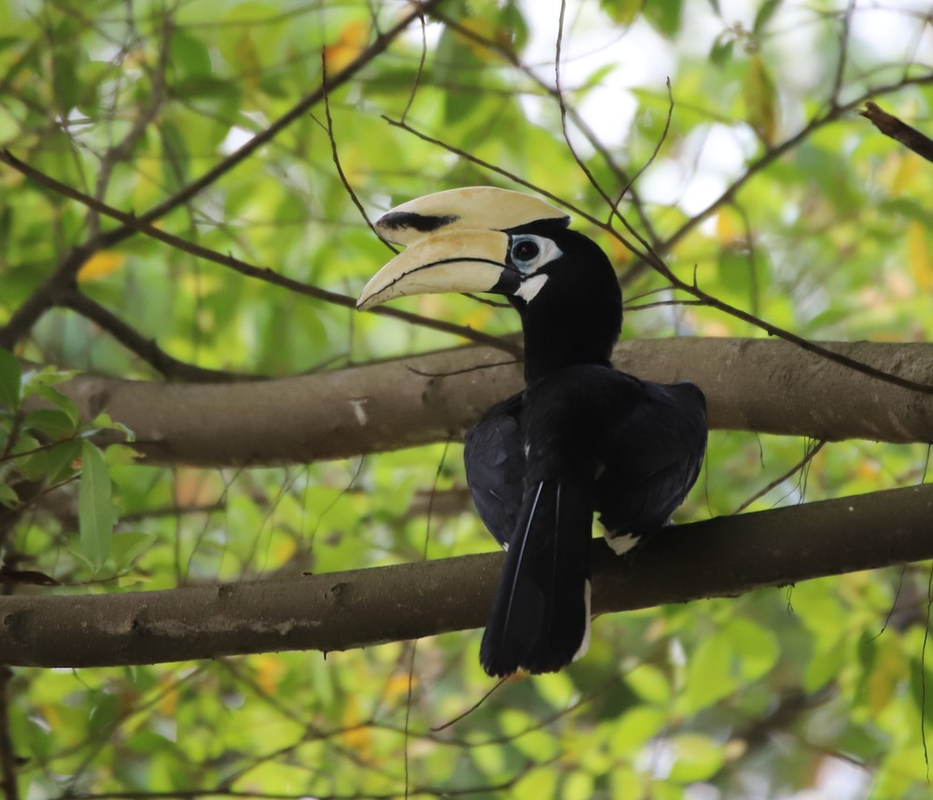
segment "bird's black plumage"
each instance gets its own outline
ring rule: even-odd
[[[508,675],[520,667],[532,672],[556,671],[570,662],[586,643],[588,634],[589,548],[595,511],[609,537],[640,537],[662,527],[696,481],[706,446],[705,400],[701,391],[691,383],[666,385],[643,381],[612,368],[608,357],[621,325],[621,296],[613,270],[597,244],[578,233],[541,222],[510,232],[513,242],[528,234],[555,242],[559,255],[534,271],[542,284],[528,300],[517,294],[526,278],[507,271],[496,290],[509,296],[522,318],[526,346],[526,391],[492,407],[466,435],[465,460],[469,485],[480,516],[495,538],[508,548],[504,567],[481,647],[482,666],[492,675]]]
[[[707,444],[704,394],[690,383],[664,385],[640,380],[613,368],[609,358],[622,324],[621,290],[609,260],[594,241],[569,228],[567,215],[539,199],[493,187],[472,187],[436,193],[398,206],[375,224],[387,239],[407,246],[365,285],[357,305],[361,310],[402,295],[441,291],[492,292],[506,296],[522,318],[526,390],[490,408],[466,435],[465,460],[468,481],[479,515],[507,554],[481,648],[481,662],[490,675],[507,675],[520,668],[533,672],[558,671],[586,647],[589,628],[589,552],[594,514],[598,514],[612,548],[621,553],[644,535],[664,526],[696,480]]]

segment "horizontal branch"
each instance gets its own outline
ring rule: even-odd
[[[466,347],[292,378],[213,385],[151,383],[81,375],[62,386],[89,419],[104,409],[136,433],[136,448],[154,462],[216,466],[303,463],[402,448],[458,437],[491,404],[521,389],[523,370],[500,351],[484,347]],[[639,377],[666,382],[688,379],[697,383],[707,395],[711,428],[805,436],[828,441],[857,438],[894,442],[933,442],[933,397],[873,379],[778,340],[678,338],[622,342],[614,352],[615,364]],[[910,379],[926,382],[933,376],[933,344],[825,343],[827,348]]]
[[[13,666],[80,667],[143,664],[280,650],[342,650],[478,627],[484,624],[501,565],[502,554],[488,554],[291,579],[160,591],[77,596],[0,596],[0,662]],[[933,558],[933,539],[929,534],[933,508],[933,484],[700,522],[668,529],[655,538],[632,565],[616,558],[600,540],[594,541],[593,610],[598,614],[712,597],[733,596],[758,588],[791,584],[806,579]]]

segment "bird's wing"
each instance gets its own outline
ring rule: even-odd
[[[663,526],[677,507],[681,504],[697,478],[705,452],[707,434],[705,402],[701,391],[691,384],[669,385],[642,383],[640,392],[627,391],[608,436],[608,465],[598,481],[596,506],[600,512],[600,520],[610,534],[639,533],[650,532]]]
[[[490,532],[500,545],[507,547],[514,531],[522,504],[525,458],[518,420],[522,406],[522,392],[491,407],[474,426],[467,431],[465,439],[464,460],[469,488],[479,515]]]
[[[487,673],[493,676],[509,675],[521,667],[532,673],[557,671],[585,652],[589,639],[589,542],[591,538],[593,508],[592,487],[576,481],[544,480],[529,486],[525,493],[516,530],[506,556],[499,584],[481,645],[480,660]]]

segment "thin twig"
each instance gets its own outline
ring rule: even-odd
[[[411,89],[408,100],[401,116],[404,121],[414,102],[423,72],[426,60],[427,50],[426,21],[423,12],[420,16],[420,24],[422,43],[422,48],[416,73],[411,85]]]
[[[512,679],[512,676],[507,676],[498,680],[495,685],[483,694],[478,700],[465,710],[446,722],[430,728],[430,731],[437,733],[447,729],[468,716],[480,707],[507,681]]]
[[[113,247],[141,230],[138,222],[151,223],[187,202],[223,176],[295,121],[301,118],[322,99],[326,90],[332,91],[349,80],[389,47],[408,27],[413,20],[420,18],[440,4],[441,0],[424,0],[385,33],[380,33],[370,45],[331,79],[304,97],[282,116],[200,177],[148,211],[112,230],[89,238],[84,244],[76,247],[66,256],[49,278],[38,287],[14,313],[6,325],[0,328],[0,346],[9,349],[33,326],[40,316],[55,305],[54,295],[72,281],[85,260],[99,250]],[[88,205],[92,210],[103,211],[99,208]],[[75,257],[83,252],[83,259]]]
[[[361,216],[374,235],[388,247],[395,255],[400,251],[379,233],[363,206],[344,171],[340,160],[337,142],[335,137],[329,97],[331,93],[325,87],[324,96],[324,103],[326,122],[325,131],[328,137],[331,149],[332,159],[339,177],[351,200],[358,210]],[[322,49],[321,60],[323,84],[327,88],[327,75],[326,52]]]
[[[349,296],[327,290],[286,277],[268,268],[261,268],[170,234],[136,216],[120,211],[52,178],[23,162],[7,151],[0,151],[0,162],[7,164],[28,177],[60,194],[75,200],[142,232],[179,250],[230,268],[244,275],[282,287],[299,294],[347,308],[356,309],[356,300]],[[471,328],[384,306],[378,306],[369,312],[452,334],[517,355],[522,351],[515,344]],[[69,271],[62,265],[52,277],[65,285],[51,295],[51,305],[57,305],[62,296],[71,297],[74,280],[69,278]],[[76,248],[68,263],[83,262],[87,257],[85,248]],[[0,329],[0,347],[5,345]]]
[[[646,232],[648,239],[657,245],[660,240],[653,228],[650,218],[644,208],[643,202],[633,188],[634,178],[621,168],[607,148],[573,106],[567,106],[567,114],[576,127],[602,159],[612,173],[620,186],[627,186],[631,198],[632,206]],[[481,45],[500,56],[506,62],[523,73],[541,90],[554,99],[558,99],[558,90],[544,81],[535,70],[520,61],[513,51],[502,43],[483,36],[439,12],[435,12],[433,16],[443,22],[445,26],[455,31],[460,35]]]
[[[736,508],[732,513],[734,515],[742,512],[758,499],[762,497],[801,470],[805,468],[822,449],[826,445],[826,441],[820,439],[812,448],[808,447],[800,461],[784,473],[770,482],[752,495]]]
[[[612,213],[618,214],[618,207],[625,195],[631,191],[634,184],[655,161],[669,133],[674,107],[674,102],[670,78],[666,77],[666,84],[669,101],[667,114],[664,127],[649,158],[638,169],[621,190],[614,203],[610,215],[610,222]]]
[[[670,281],[672,288],[683,290],[707,306],[757,327],[769,335],[778,337],[802,349],[869,377],[907,389],[925,394],[933,394],[933,385],[917,383],[834,352],[727,303],[703,291],[696,282],[688,283],[673,273],[660,256],[642,237],[634,233],[640,244],[649,248],[644,252],[640,251],[618,231],[588,212],[545,189],[534,184],[500,167],[411,127],[408,123],[382,116],[390,125],[400,128],[422,140],[439,146],[483,168],[507,178],[548,198],[578,215],[583,219],[614,237],[634,253],[648,262],[657,272]],[[786,142],[777,149],[785,147]]]
[[[839,35],[839,56],[834,77],[832,92],[830,98],[831,106],[837,106],[842,86],[847,61],[848,45],[850,37],[851,19],[855,5],[855,0],[850,0],[842,17],[842,23]]]

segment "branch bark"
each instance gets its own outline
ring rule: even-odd
[[[301,649],[342,650],[478,627],[484,624],[501,565],[502,554],[488,554],[275,581],[135,593],[78,596],[0,597],[0,662],[13,666],[82,667],[154,663],[248,653]],[[924,485],[678,526],[660,533],[639,556],[634,566],[615,558],[601,541],[594,540],[593,610],[603,613],[713,597],[733,596],[762,587],[785,585],[812,578],[932,558],[933,550],[930,521],[933,516],[933,485]]]
[[[493,348],[464,347],[322,373],[273,380],[211,385],[138,382],[83,375],[62,386],[89,419],[104,409],[136,433],[135,447],[154,463],[188,464],[215,467],[308,462],[390,450],[458,437],[491,404],[522,389],[521,367]],[[710,427],[812,437],[826,441],[861,438],[900,443],[933,441],[933,397],[868,377],[778,340],[711,339],[680,338],[619,343],[614,355],[616,365],[643,378],[667,382],[686,379],[696,382],[708,396]],[[933,379],[933,344],[825,343],[827,348],[925,384]]]

